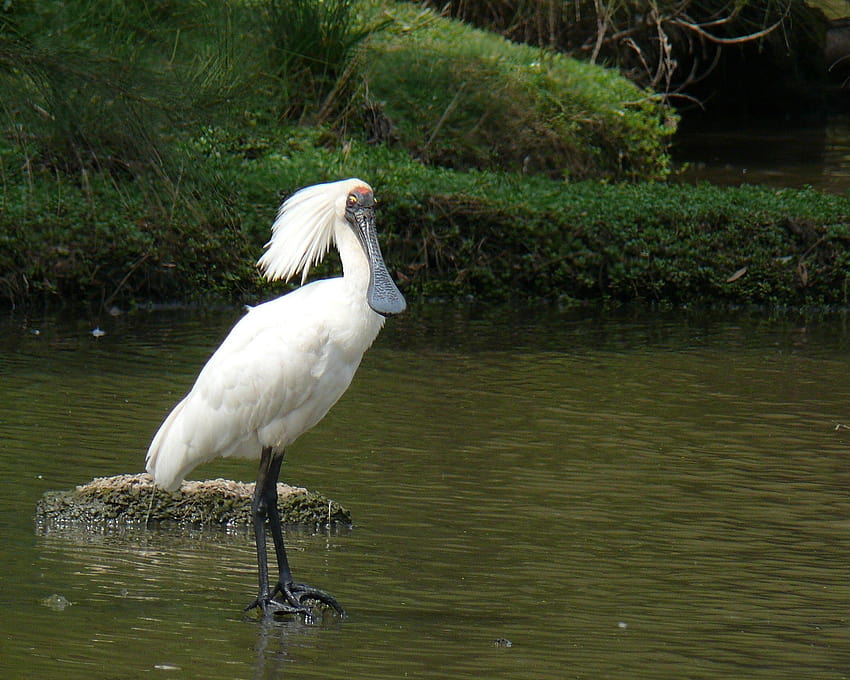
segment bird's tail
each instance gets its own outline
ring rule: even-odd
[[[177,404],[161,425],[151,443],[146,456],[146,469],[153,477],[156,484],[167,490],[172,491],[178,488],[186,475],[195,466],[187,462],[186,447],[174,425],[179,419],[186,402],[185,398]]]

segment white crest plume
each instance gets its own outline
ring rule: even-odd
[[[344,218],[345,202],[348,195],[355,186],[369,186],[361,180],[352,178],[329,183],[315,185],[299,190],[283,203],[272,226],[272,237],[265,246],[267,250],[260,258],[257,264],[269,280],[283,279],[287,281],[300,272],[302,285],[306,280],[310,268],[321,261],[328,251],[333,238],[336,221]]]

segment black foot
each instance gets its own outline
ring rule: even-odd
[[[336,611],[340,618],[345,618],[346,612],[340,603],[328,593],[305,584],[291,583],[285,586],[279,583],[267,597],[260,596],[245,608],[246,611],[256,608],[260,609],[264,615],[285,615],[296,614],[304,616],[307,622],[313,622],[315,618],[312,609],[307,605],[310,601],[319,602]]]

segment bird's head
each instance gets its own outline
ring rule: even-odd
[[[400,314],[406,307],[406,301],[387,271],[378,243],[375,222],[375,200],[371,187],[360,179],[348,179],[336,182],[311,186],[298,191],[282,204],[272,228],[272,238],[266,245],[266,251],[257,263],[269,280],[280,279],[288,280],[300,272],[304,283],[311,266],[321,261],[328,250],[337,228],[343,225],[353,231],[369,265],[368,305],[376,312],[385,316]]]
[[[369,261],[370,277],[367,298],[369,306],[376,312],[384,316],[400,314],[406,307],[406,302],[386,268],[378,243],[375,216],[375,202],[372,190],[368,185],[362,183],[353,187],[346,197],[345,217],[356,235]]]

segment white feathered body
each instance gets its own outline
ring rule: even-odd
[[[364,354],[376,337],[385,320],[361,300],[350,299],[346,292],[343,277],[313,282],[289,294],[253,308],[236,325],[203,369],[190,393],[174,408],[157,433],[149,449],[147,467],[161,487],[175,489],[195,466],[218,456],[258,457],[263,447],[272,447],[279,452],[320,421],[347,389]]]
[[[173,409],[156,434],[147,453],[147,468],[159,486],[174,490],[195,466],[218,456],[259,457],[264,446],[281,451],[322,418],[347,389],[362,358],[384,324],[384,317],[371,309],[365,296],[369,281],[369,265],[351,228],[318,201],[313,202],[324,211],[324,228],[333,232],[312,238],[314,251],[292,257],[293,248],[281,249],[279,244],[293,238],[307,239],[293,227],[318,224],[319,218],[310,213],[304,195],[322,196],[316,186],[294,195],[283,207],[273,228],[275,234],[260,264],[276,278],[288,278],[307,269],[324,254],[332,237],[340,252],[345,276],[316,281],[278,298],[250,309],[232,330],[202,370],[189,394]],[[343,190],[335,212],[341,215],[348,185],[361,186],[360,180],[349,180],[324,186]]]

